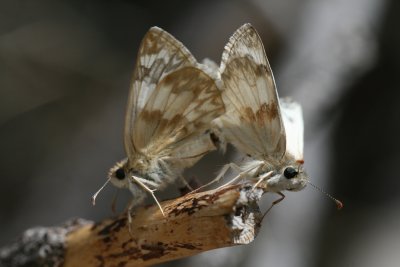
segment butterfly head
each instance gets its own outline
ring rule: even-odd
[[[267,180],[267,187],[269,191],[278,192],[286,190],[291,191],[299,191],[303,189],[307,184],[308,176],[304,170],[302,164],[297,163],[295,164],[287,165],[282,168],[277,172],[273,174],[271,178]]]
[[[119,188],[129,188],[130,181],[129,178],[127,166],[127,159],[125,159],[121,161],[116,163],[110,170],[108,176],[109,179],[113,185]]]
[[[128,188],[130,184],[125,171],[127,162],[127,159],[124,159],[116,164],[113,168],[111,168],[109,172],[107,181],[104,184],[92,197],[92,204],[95,205],[97,196],[106,186],[110,181],[115,186],[119,188]]]

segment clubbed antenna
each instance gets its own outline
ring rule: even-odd
[[[337,207],[338,210],[342,209],[344,205],[343,204],[341,201],[335,198],[325,191],[319,187],[315,185],[308,181],[307,180],[308,184],[309,184],[313,187],[319,191],[323,193],[332,200],[336,203]]]

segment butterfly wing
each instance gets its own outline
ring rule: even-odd
[[[236,31],[227,44],[224,51],[220,68],[221,77],[225,87],[223,94],[223,98],[226,109],[226,114],[221,117],[218,123],[222,125],[222,130],[225,138],[243,153],[262,159],[268,158],[275,159],[279,159],[283,157],[286,147],[286,142],[285,131],[281,117],[278,97],[272,71],[268,62],[261,39],[255,29],[249,24],[245,24]]]
[[[149,30],[141,44],[130,97],[133,101],[129,103],[126,118],[125,141],[128,157],[136,152],[159,157],[173,157],[194,158],[199,152],[204,153],[210,150],[201,141],[191,153],[181,146],[188,144],[188,140],[195,141],[194,137],[205,131],[213,119],[224,112],[224,107],[217,82],[205,68],[197,62],[187,49],[178,41],[168,33],[158,28],[154,27]]]
[[[139,115],[135,124],[135,129],[146,129],[147,142],[143,142],[143,138],[141,134],[136,135],[135,144],[146,148],[146,154],[162,155],[166,156],[176,150],[187,140],[207,130],[211,121],[224,112],[224,107],[219,89],[214,80],[202,70],[196,67],[184,67],[168,75],[157,85],[156,89],[147,102],[143,111]]]
[[[142,129],[135,133],[134,128],[136,120],[139,115],[143,110],[149,98],[155,90],[157,85],[162,78],[175,70],[185,66],[191,66],[196,64],[196,60],[186,48],[172,36],[160,28],[156,27],[152,27],[145,35],[141,43],[136,61],[136,66],[134,72],[127,105],[125,120],[124,142],[126,151],[129,157],[137,152],[139,148],[148,143],[150,136],[142,134],[148,130],[148,128]],[[138,138],[138,134],[142,135],[142,138]],[[148,125],[150,128],[155,127]]]
[[[304,125],[302,111],[300,104],[291,100],[286,98],[280,99],[282,117],[285,128],[286,136],[286,153],[287,153],[294,157],[295,161],[302,163],[303,161],[304,134]]]

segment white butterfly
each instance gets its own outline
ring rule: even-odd
[[[261,39],[255,29],[249,24],[245,24],[234,33],[225,47],[219,71],[224,84],[223,99],[227,112],[215,121],[216,128],[228,142],[232,144],[241,152],[248,156],[249,160],[240,166],[233,163],[227,164],[213,182],[222,178],[230,167],[240,173],[228,183],[232,183],[240,178],[247,178],[257,182],[256,186],[262,186],[266,191],[280,194],[284,199],[283,190],[297,191],[303,189],[308,182],[308,178],[303,169],[303,121],[301,108],[299,104],[286,100],[279,100],[271,68],[267,59]]]
[[[224,113],[224,107],[220,92],[220,82],[203,65],[199,64],[185,46],[168,33],[157,27],[152,27],[144,37],[140,46],[127,105],[125,121],[124,141],[127,158],[119,162],[110,170],[108,180],[117,187],[129,189],[133,196],[130,209],[141,203],[146,195],[146,191],[151,194],[163,213],[163,210],[154,195],[153,191],[163,189],[170,183],[174,182],[178,177],[182,178],[182,173],[184,169],[193,165],[208,152],[217,149],[208,131],[212,120]],[[95,199],[97,192],[93,197]]]

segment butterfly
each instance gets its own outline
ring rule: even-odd
[[[225,47],[219,69],[220,77],[224,84],[224,90],[222,94],[226,109],[225,113],[213,122],[216,130],[226,142],[230,143],[242,153],[248,156],[247,161],[239,165],[231,163],[224,166],[217,177],[205,186],[221,179],[230,168],[240,173],[227,184],[229,184],[243,178],[255,181],[255,186],[261,186],[265,191],[278,193],[281,197],[276,203],[284,198],[283,190],[298,191],[304,188],[308,182],[308,177],[303,168],[303,120],[301,107],[298,103],[285,99],[279,99],[273,74],[264,49],[263,44],[256,30],[249,24],[245,24],[234,33]]]
[[[154,190],[161,190],[178,178],[182,178],[183,170],[193,165],[207,153],[216,149],[216,139],[210,135],[209,129],[211,121],[223,114],[225,110],[221,95],[221,83],[207,67],[197,62],[187,48],[170,34],[158,27],[152,27],[145,35],[140,45],[132,80],[125,117],[124,144],[127,157],[110,169],[107,182],[109,181],[118,188],[127,188],[132,194],[132,200],[129,206],[129,212],[134,207],[142,203],[147,193],[151,194],[164,215],[163,209],[154,194]],[[105,185],[93,196],[93,203],[97,195]]]

